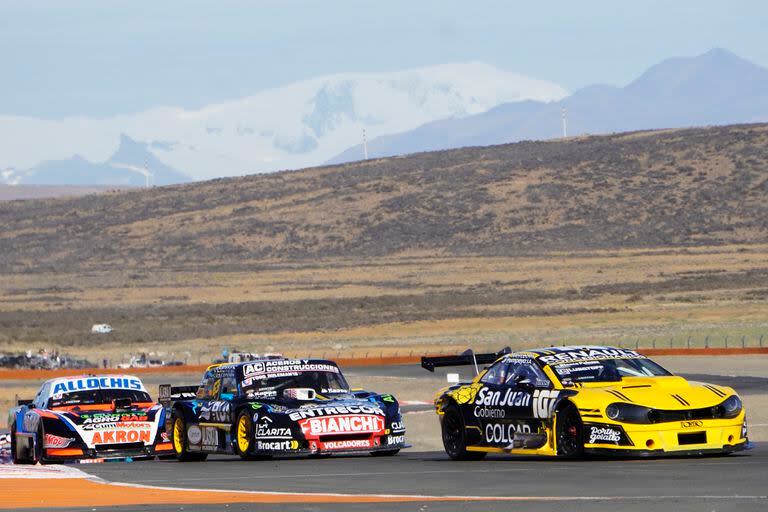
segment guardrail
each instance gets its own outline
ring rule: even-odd
[[[34,369],[0,370],[0,380],[43,380],[56,377],[77,374],[89,374],[100,375],[118,373],[141,374],[156,374],[161,375],[190,373],[198,376],[210,365],[193,365],[123,369],[107,368],[77,369],[54,369],[50,370]],[[422,355],[437,356],[447,354],[443,353],[427,353],[417,352],[412,350],[405,354],[386,355],[382,353],[375,355],[368,353],[364,356],[356,357],[345,357],[342,352],[327,352],[311,355],[312,358],[332,359],[342,367],[383,366],[405,364],[419,364]],[[768,354],[768,347],[747,347],[673,348],[665,347],[651,348],[641,347],[637,350],[644,355],[669,356],[717,356],[763,354]],[[287,357],[299,357],[292,354],[286,354]]]

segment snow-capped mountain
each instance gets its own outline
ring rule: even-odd
[[[331,75],[260,92],[248,97],[212,105],[196,110],[162,107],[134,114],[101,119],[83,117],[52,120],[0,115],[0,168],[31,169],[43,162],[67,160],[78,154],[84,161],[105,162],[118,150],[122,134],[146,144],[152,154],[169,167],[181,170],[196,179],[305,167],[321,163],[361,140],[363,128],[369,138],[406,131],[431,121],[480,113],[503,103],[531,100],[545,102],[558,100],[567,95],[567,91],[555,84],[500,70],[482,63],[457,63],[390,73]],[[9,177],[25,173],[14,171]]]

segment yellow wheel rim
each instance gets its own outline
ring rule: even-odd
[[[242,415],[238,421],[237,436],[238,447],[241,453],[245,453],[248,451],[250,443],[249,435],[250,433],[250,418],[246,415]]]
[[[173,435],[173,443],[174,449],[177,454],[181,454],[183,451],[183,434],[184,436],[183,428],[183,422],[181,418],[176,418],[174,422]]]

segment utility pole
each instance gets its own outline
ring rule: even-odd
[[[367,160],[368,158],[367,140],[366,135],[366,131],[364,127],[362,133],[363,139],[364,159]]]
[[[563,138],[567,138],[567,128],[566,115],[566,111],[565,107],[561,108],[562,129],[562,136]]]
[[[149,188],[150,184],[149,183],[150,175],[148,165],[148,160],[149,159],[145,158],[145,188]]]

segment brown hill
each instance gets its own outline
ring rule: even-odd
[[[530,142],[427,153],[343,165],[61,200],[40,200],[0,203],[0,272],[14,272],[44,269],[124,268],[140,266],[172,268],[236,267],[266,260],[306,260],[331,257],[359,258],[403,254],[460,254],[513,255],[553,250],[701,245],[768,242],[768,124],[632,133],[544,142]]]

